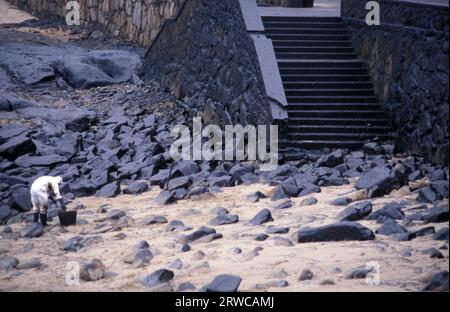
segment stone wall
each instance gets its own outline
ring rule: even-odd
[[[421,156],[437,163],[448,163],[448,98],[449,82],[448,35],[448,8],[384,0],[379,1],[381,13],[381,26],[369,26],[364,22],[366,14],[365,1],[355,0],[342,0],[342,16],[349,27],[356,50],[369,63],[370,71],[377,95],[385,106],[389,114],[390,121],[396,132],[397,149]]]
[[[188,104],[191,116],[202,115],[206,123],[225,124],[267,124],[271,122],[270,105],[265,91],[257,56],[253,42],[247,32],[238,0],[188,0],[178,17],[174,20],[167,22],[161,32],[147,52],[144,71],[146,80],[156,80],[161,86],[171,91],[179,98],[184,98]]]
[[[185,0],[79,0],[81,23],[83,25],[95,23],[101,26],[105,33],[115,38],[125,40],[143,46],[148,46],[156,36],[165,20],[176,15],[179,9]],[[68,1],[54,0],[8,0],[13,4],[39,17],[55,17],[53,16],[65,17],[67,12],[65,6]]]

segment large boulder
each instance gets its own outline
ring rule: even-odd
[[[81,108],[65,108],[55,109],[37,106],[28,107],[15,110],[26,119],[38,118],[46,121],[53,124],[58,124],[64,126],[68,130],[76,132],[83,132],[89,130],[90,126],[97,122],[97,114],[94,112],[87,109]]]
[[[138,74],[141,66],[141,61],[139,56],[131,52],[115,50],[99,50],[89,52],[87,55],[63,60],[56,62],[55,67],[58,73],[65,78],[68,83],[77,88],[88,88],[107,85],[129,81],[134,77],[132,76]]]
[[[67,158],[59,155],[52,155],[36,156],[25,155],[18,157],[15,161],[16,164],[21,167],[30,167],[35,166],[46,167],[50,167],[67,162],[68,160]]]
[[[340,222],[324,226],[313,228],[307,228],[301,229],[296,233],[295,237],[297,242],[301,243],[312,242],[335,241],[346,241],[357,240],[355,241],[373,240],[375,237],[374,233],[369,229],[356,222]]]
[[[31,210],[32,206],[31,202],[31,198],[29,189],[25,187],[19,187],[12,192],[10,202],[10,208],[18,210],[24,212]]]
[[[372,211],[372,203],[369,201],[364,202],[358,203],[348,207],[338,214],[337,219],[340,221],[357,221],[363,218],[368,216]]]
[[[404,212],[402,211],[402,207],[399,203],[395,202],[391,202],[386,204],[380,209],[374,212],[369,215],[369,219],[376,220],[380,219],[387,218],[394,220],[402,220],[405,216]]]
[[[381,196],[381,195],[386,194],[390,192],[397,181],[397,178],[394,171],[384,166],[377,166],[364,174],[359,178],[354,187],[359,190],[362,189],[372,190],[376,187],[378,191],[377,194]]]
[[[0,126],[0,144],[2,144],[12,137],[15,137],[20,135],[29,130],[30,129],[26,126],[18,124],[9,124],[5,125]]]
[[[20,156],[25,154],[34,152],[36,150],[36,146],[31,139],[25,136],[21,135],[21,136],[12,137],[0,146],[0,155],[6,159],[13,160]]]

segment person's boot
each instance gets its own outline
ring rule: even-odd
[[[33,213],[33,221],[34,223],[38,223],[39,219],[39,213],[37,212],[35,213]]]
[[[43,227],[47,226],[47,215],[46,213],[44,214],[40,214],[40,218],[42,226],[45,226]]]

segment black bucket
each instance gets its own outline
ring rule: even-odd
[[[63,226],[67,226],[76,225],[77,215],[77,211],[70,211],[66,212],[60,212],[58,215],[60,222],[61,225]]]
[[[306,8],[312,8],[314,5],[314,0],[303,0],[303,7]]]

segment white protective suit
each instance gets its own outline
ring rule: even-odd
[[[62,198],[60,194],[59,187],[62,182],[62,178],[60,177],[43,176],[35,180],[32,185],[30,190],[31,200],[33,206],[32,211],[34,213],[39,213],[43,214],[47,213],[49,196],[52,195],[54,200],[58,200]]]

